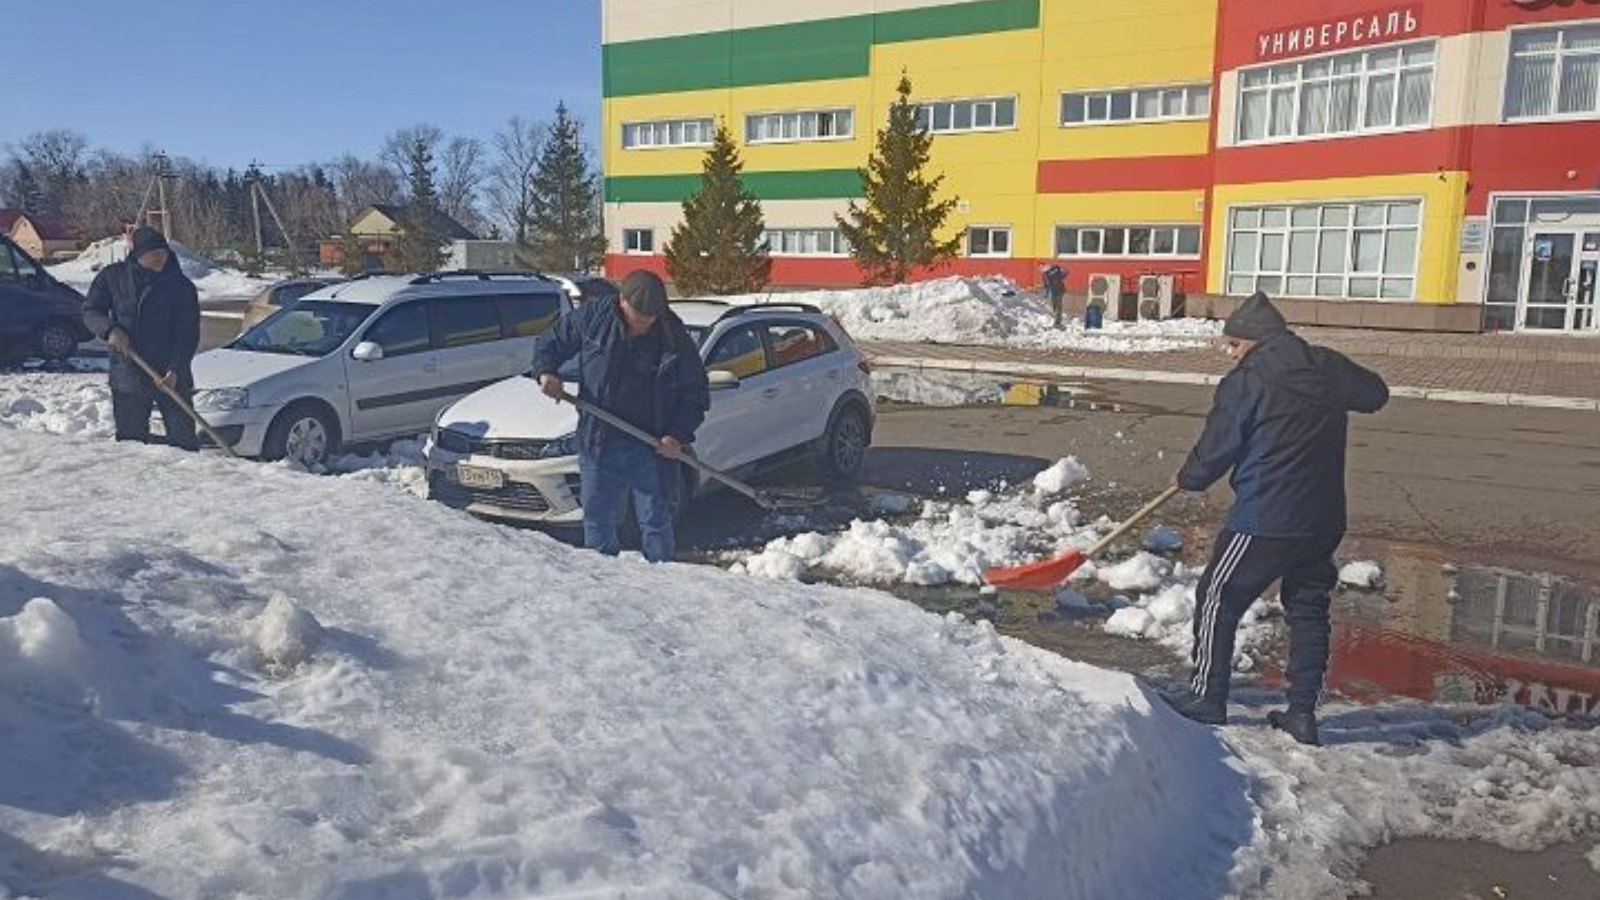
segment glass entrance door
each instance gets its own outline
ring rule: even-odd
[[[1577,289],[1579,234],[1574,232],[1539,230],[1534,232],[1525,267],[1525,286],[1521,328],[1528,330],[1565,331],[1571,330],[1578,294]]]
[[[1572,328],[1575,332],[1600,333],[1600,303],[1597,299],[1597,278],[1600,274],[1600,231],[1591,231],[1583,234],[1578,261],[1578,269],[1576,277],[1575,305]]]

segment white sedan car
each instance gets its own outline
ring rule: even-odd
[[[672,304],[700,347],[711,378],[711,410],[697,437],[695,453],[710,466],[745,475],[815,456],[833,478],[850,478],[860,469],[871,440],[875,414],[868,362],[838,323],[815,308],[797,304],[739,306],[697,301]],[[572,406],[549,401],[532,378],[524,376],[502,381],[455,402],[441,413],[425,449],[431,497],[484,517],[551,524],[576,524],[582,520],[576,439],[577,413]],[[686,498],[706,487],[692,470],[682,465]]]

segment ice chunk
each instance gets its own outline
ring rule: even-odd
[[[1134,638],[1142,638],[1155,625],[1155,619],[1147,610],[1134,606],[1130,606],[1118,610],[1111,615],[1104,625],[1104,630],[1111,634]]]
[[[1341,584],[1364,589],[1373,589],[1382,585],[1383,573],[1381,566],[1377,562],[1369,560],[1361,560],[1348,563],[1341,568],[1338,576]]]
[[[871,499],[870,508],[873,512],[882,515],[900,515],[908,512],[914,503],[914,499],[904,494],[892,493],[878,493]]]
[[[1085,481],[1090,477],[1090,471],[1075,457],[1068,457],[1060,460],[1049,468],[1035,476],[1033,483],[1036,489],[1047,494],[1056,494]]]
[[[1153,528],[1147,533],[1144,542],[1145,549],[1156,553],[1173,552],[1183,549],[1185,543],[1185,536],[1181,530],[1167,525],[1161,525]]]
[[[1095,573],[1099,580],[1116,590],[1127,591],[1153,591],[1160,587],[1173,568],[1170,562],[1147,552],[1141,551],[1132,557],[1109,567],[1103,566]]]
[[[19,691],[31,696],[56,702],[70,703],[81,699],[86,667],[90,657],[74,619],[48,598],[36,598],[28,601],[15,616],[0,619],[0,692]]]
[[[260,663],[269,670],[285,670],[295,668],[308,661],[324,640],[324,629],[310,613],[302,609],[286,596],[278,593],[269,600],[264,611],[250,622],[251,643]]]

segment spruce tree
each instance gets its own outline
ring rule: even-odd
[[[602,221],[599,175],[591,168],[582,135],[582,123],[573,117],[564,102],[557,105],[555,122],[549,128],[532,181],[531,201],[527,225],[527,239],[535,266],[546,271],[588,271],[599,267],[606,247]]]
[[[916,269],[946,262],[959,254],[961,240],[958,234],[942,241],[939,237],[958,202],[954,199],[937,199],[944,176],[929,178],[925,171],[929,161],[933,138],[918,122],[918,106],[911,102],[912,84],[904,74],[898,87],[899,99],[891,108],[888,125],[878,132],[876,146],[866,169],[858,170],[865,190],[864,206],[852,200],[847,215],[835,218],[868,285],[905,283]]]
[[[368,272],[367,259],[367,246],[365,240],[347,230],[340,240],[340,247],[342,259],[340,267],[342,274],[352,277]]]
[[[744,188],[740,175],[743,165],[732,135],[725,124],[720,124],[704,162],[701,187],[683,202],[683,221],[673,230],[665,254],[667,269],[680,292],[691,295],[729,295],[759,291],[770,282],[772,263],[763,240],[765,225],[761,206],[756,197]]]
[[[434,185],[433,158],[429,142],[421,136],[416,136],[406,149],[407,170],[410,175],[410,197],[401,225],[401,235],[395,245],[396,267],[402,271],[433,272],[442,267],[446,259],[442,237],[434,232],[433,227],[438,204],[437,192]]]

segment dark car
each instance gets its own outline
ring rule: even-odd
[[[0,361],[13,362],[34,358],[52,362],[65,360],[75,353],[79,344],[93,337],[81,320],[83,297],[76,290],[56,280],[27,253],[8,238],[0,235]]]
[[[247,331],[282,308],[317,290],[342,283],[343,279],[327,278],[299,278],[276,283],[258,293],[247,305],[241,331]]]

